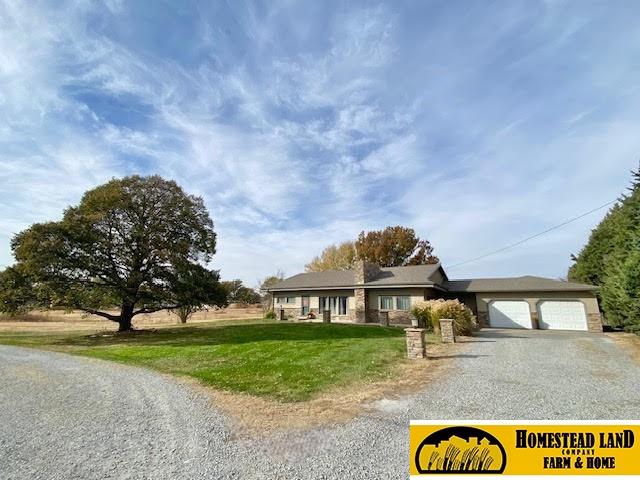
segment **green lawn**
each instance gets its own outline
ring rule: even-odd
[[[236,323],[232,325],[208,324],[161,329],[156,332],[144,332],[131,335],[105,337],[83,333],[47,334],[23,333],[0,333],[0,343],[49,349],[147,367],[168,373],[196,378],[202,382],[221,389],[271,397],[283,401],[303,401],[328,388],[383,378],[390,375],[397,364],[403,361],[405,354],[405,339],[403,329],[361,325],[268,323]]]

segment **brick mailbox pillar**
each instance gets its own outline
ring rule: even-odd
[[[425,333],[425,329],[419,328],[405,328],[406,335],[407,353],[407,357],[411,359],[421,359],[426,358]]]
[[[382,312],[379,312],[379,322],[381,326],[389,326],[389,316],[388,312],[384,311],[380,311]]]
[[[323,310],[322,319],[324,324],[325,323],[331,323],[331,311],[329,310]]]
[[[279,308],[281,309],[278,309],[278,320],[282,321],[286,320],[285,311],[283,308]]]
[[[453,326],[453,319],[439,319],[442,343],[455,343],[455,338]]]

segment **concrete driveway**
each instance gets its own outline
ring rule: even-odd
[[[154,372],[104,362],[52,353],[0,346],[0,478],[277,478],[406,478],[408,474],[408,423],[410,419],[640,419],[640,367],[606,335],[583,333],[515,330],[484,330],[454,358],[447,373],[416,395],[380,401],[348,424],[292,433],[282,433],[255,440],[236,440],[225,418],[208,405],[203,395]]]

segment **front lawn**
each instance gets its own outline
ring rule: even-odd
[[[283,401],[303,401],[329,388],[381,379],[391,375],[395,366],[405,360],[405,335],[403,329],[358,325],[320,324],[254,323],[255,324],[214,325],[210,324],[162,329],[155,332],[142,332],[130,335],[87,335],[83,333],[50,334],[26,333],[0,334],[0,343],[48,349],[147,367],[168,373],[196,378],[202,382],[221,389],[271,397]]]

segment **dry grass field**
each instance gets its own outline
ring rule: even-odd
[[[0,332],[51,332],[74,331],[117,331],[117,324],[101,317],[84,313],[79,311],[67,312],[55,310],[34,311],[27,314],[10,317],[0,314]],[[229,308],[218,310],[201,311],[196,313],[189,319],[188,323],[193,324],[223,320],[242,320],[260,318],[264,315],[260,306],[242,308]],[[142,314],[134,317],[134,328],[154,328],[173,327],[179,324],[178,316],[165,310],[151,314]]]

